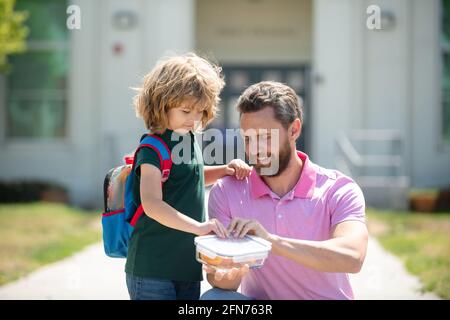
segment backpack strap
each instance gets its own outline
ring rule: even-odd
[[[139,146],[135,152],[134,159],[136,159],[136,156],[139,151],[140,150],[145,147],[153,149],[157,154],[160,160],[161,167],[162,177],[161,181],[163,182],[167,181],[168,177],[169,177],[172,165],[171,153],[169,148],[165,142],[159,137],[155,135],[149,134],[143,138]],[[133,171],[134,169],[134,163],[133,165]]]
[[[167,145],[161,138],[157,136],[152,134],[147,134],[141,141],[139,146],[136,150],[134,155],[134,159],[136,159],[137,153],[143,148],[150,148],[156,152],[160,160],[162,176],[161,179],[161,185],[166,182],[169,177],[172,166],[172,162],[170,149]],[[144,212],[142,204],[140,204],[132,218],[129,224],[134,227],[140,217]],[[132,173],[135,168],[135,162],[133,162],[132,169]]]

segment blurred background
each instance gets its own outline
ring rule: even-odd
[[[298,147],[319,165],[340,170],[354,178],[363,188],[368,206],[374,210],[389,210],[394,218],[396,212],[444,212],[444,216],[435,214],[446,236],[450,233],[448,214],[450,210],[450,0],[444,0],[197,0],[83,0],[73,1],[51,0],[0,0],[0,189],[0,202],[55,201],[90,209],[102,207],[103,178],[109,169],[122,163],[122,156],[131,151],[145,129],[141,119],[136,118],[132,107],[133,87],[139,87],[143,76],[152,68],[158,59],[168,54],[194,51],[221,64],[225,76],[226,86],[221,96],[220,116],[209,126],[223,130],[239,126],[235,103],[241,92],[251,84],[264,80],[282,81],[295,89],[304,102],[305,123]],[[442,248],[447,272],[449,247]],[[379,26],[374,28],[372,23],[378,12]],[[444,290],[450,297],[450,280]],[[376,5],[380,12],[368,10],[371,5]],[[226,138],[224,148],[233,150]]]

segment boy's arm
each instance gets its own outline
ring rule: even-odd
[[[249,270],[247,265],[244,265],[241,269],[233,268],[229,270],[217,270],[205,264],[203,267],[207,275],[208,282],[214,287],[230,290],[236,290],[239,288],[242,278]],[[208,211],[210,218],[215,218],[222,222],[225,226],[229,223],[232,217],[225,192],[222,187],[221,183],[218,183],[212,187],[209,196],[208,207]]]
[[[204,235],[213,232],[222,238],[227,236],[226,230],[218,220],[212,219],[205,223],[201,223],[179,212],[162,200],[161,173],[159,169],[152,165],[148,164],[142,164],[140,167],[141,172],[140,193],[141,201],[146,215],[160,223],[168,227],[182,231],[198,235]]]
[[[214,184],[217,180],[227,175],[235,175],[237,179],[241,180],[249,175],[251,171],[251,167],[249,166],[243,161],[239,159],[235,159],[231,161],[227,165],[211,166],[204,166],[204,170],[205,184],[207,186]]]
[[[204,166],[204,170],[205,186],[208,186],[213,184],[219,179],[225,176],[225,175],[229,175],[234,174],[234,169],[232,172],[229,168],[227,171],[227,165],[221,165],[217,166]]]

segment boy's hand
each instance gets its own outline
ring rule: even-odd
[[[223,238],[229,237],[228,236],[228,232],[227,230],[219,220],[215,219],[211,219],[203,223],[200,223],[197,234],[200,236],[210,234],[211,232],[215,233],[218,237]]]
[[[226,170],[226,174],[229,175],[233,175],[239,180],[241,180],[249,176],[249,175],[252,170],[252,168],[243,161],[239,159],[234,159],[227,164]]]

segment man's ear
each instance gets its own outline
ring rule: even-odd
[[[295,119],[293,123],[291,124],[289,132],[290,133],[290,137],[296,140],[298,139],[301,133],[302,124],[299,118]]]

